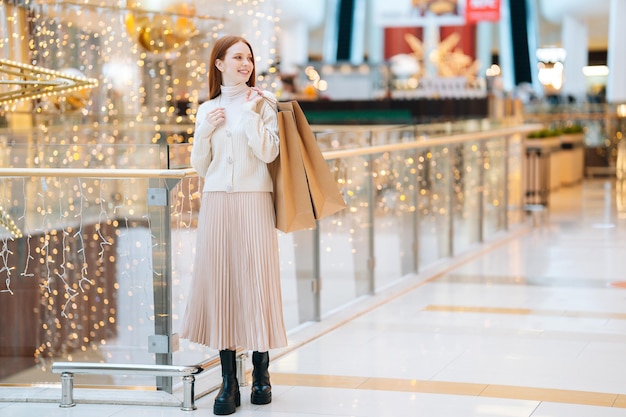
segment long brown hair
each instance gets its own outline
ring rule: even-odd
[[[245,43],[249,48],[252,55],[252,61],[254,64],[251,75],[246,84],[251,87],[255,87],[256,73],[256,65],[254,57],[254,53],[251,46],[247,40],[239,36],[227,35],[218,39],[215,43],[211,52],[210,58],[209,75],[209,98],[212,99],[221,94],[222,74],[216,67],[216,60],[224,60],[227,52],[230,47],[239,42]]]

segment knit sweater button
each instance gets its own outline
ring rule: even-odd
[[[233,161],[232,157],[228,157],[228,160],[227,160],[230,165],[231,163],[232,165]]]

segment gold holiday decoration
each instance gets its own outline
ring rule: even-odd
[[[95,79],[82,77],[69,72],[57,71],[7,60],[0,59],[0,105],[10,104],[20,100],[30,100],[49,96],[68,95],[74,96],[79,98],[84,96],[84,91],[96,87],[99,82]]]
[[[457,0],[412,0],[412,7],[419,11],[423,14],[427,12],[437,15],[442,15],[446,14],[455,13],[458,11],[458,4]]]
[[[84,109],[88,102],[91,94],[91,88],[83,88],[59,95],[55,95],[50,99],[58,110],[68,112]],[[69,75],[79,78],[86,78],[84,74],[75,68],[67,68],[58,70],[66,76]]]
[[[109,11],[121,13],[123,18],[126,31],[132,40],[136,42],[145,51],[157,54],[177,51],[200,32],[195,22],[225,22],[224,18],[197,14],[193,0],[128,0],[121,5],[102,3],[93,3],[70,0],[57,1],[53,0],[41,0],[41,4],[60,6],[67,8],[74,7],[91,10],[97,13]],[[237,6],[248,7],[246,4]],[[233,9],[227,12],[232,13]]]
[[[444,77],[453,77],[464,76],[470,79],[475,79],[479,66],[479,61],[473,59],[461,51],[457,46],[461,39],[459,33],[452,33],[440,42],[437,48],[429,54],[428,59],[436,65],[438,70],[438,75]],[[425,51],[421,40],[412,34],[406,33],[404,38],[421,64],[425,58]]]
[[[429,11],[437,15],[442,15],[448,13],[452,13],[456,12],[457,4],[456,0],[437,0],[435,1],[431,1],[428,7]]]
[[[177,50],[187,41],[198,32],[193,22],[196,11],[192,4],[184,2],[178,2],[167,5],[163,11],[152,11],[142,9],[139,2],[132,2],[130,6],[130,11],[126,16],[126,29],[131,39],[135,39],[144,50],[155,53],[170,52]]]

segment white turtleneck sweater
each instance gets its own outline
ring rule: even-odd
[[[205,180],[203,191],[248,192],[271,192],[273,188],[267,165],[275,159],[279,152],[279,143],[276,100],[270,92],[264,92],[264,99],[253,109],[246,102],[246,95],[249,90],[247,85],[242,84],[235,86],[221,86],[221,95],[202,104],[197,111],[193,145],[191,153],[191,165]],[[207,119],[207,114],[216,107],[225,107],[225,123],[216,128]]]

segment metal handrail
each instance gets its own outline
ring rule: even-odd
[[[131,372],[136,375],[163,376],[180,376],[198,374],[204,370],[201,366],[197,365],[190,366],[182,365],[135,364],[122,364],[110,363],[88,362],[54,362],[52,366],[52,373],[58,374],[63,372],[76,373],[95,375],[104,373],[108,375],[127,375]]]
[[[360,148],[337,150],[326,150],[322,152],[325,159],[329,160],[355,156],[375,154],[385,152],[422,148],[458,143],[473,140],[483,140],[501,136],[506,136],[519,133],[526,133],[540,129],[542,124],[526,124],[509,127],[505,127],[476,132],[424,137],[420,136],[415,141],[372,146]],[[0,168],[0,177],[71,177],[94,178],[149,178],[180,179],[192,177],[198,175],[193,168],[175,169],[118,169],[58,168],[33,168]]]
[[[483,131],[470,133],[452,134],[443,136],[428,136],[430,137],[421,136],[415,141],[381,145],[372,146],[361,148],[332,151],[322,151],[326,160],[335,159],[354,156],[358,156],[411,149],[425,148],[463,142],[473,140],[484,140],[501,136],[508,136],[514,134],[531,132],[539,129],[544,125],[538,124],[527,124],[511,127],[500,128],[487,131]]]
[[[41,168],[34,167],[30,168],[0,168],[0,177],[71,177],[94,178],[153,178],[180,179],[190,177],[197,175],[193,168],[177,169],[112,169],[64,168]]]

